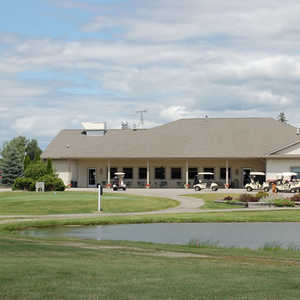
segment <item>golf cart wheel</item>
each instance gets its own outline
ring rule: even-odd
[[[253,189],[249,186],[246,188],[247,192],[251,192],[252,190]]]
[[[113,191],[117,191],[118,189],[119,188],[113,187]]]
[[[218,189],[218,187],[212,187],[212,191],[217,191]]]
[[[123,188],[123,191],[126,191],[126,188]]]
[[[291,189],[290,193],[291,192],[292,193],[296,193],[298,191],[295,189]]]
[[[196,186],[195,189],[195,191],[200,191],[202,189],[198,186]]]
[[[264,190],[264,192],[269,192],[269,188],[267,187],[265,187]]]

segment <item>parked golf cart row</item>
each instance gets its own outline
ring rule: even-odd
[[[275,180],[266,181],[266,176],[264,172],[250,172],[250,182],[245,185],[245,189],[249,192],[262,190],[266,192],[273,190],[276,192],[289,192],[293,193],[300,192],[300,183],[297,179],[297,173],[292,172],[288,172],[278,173]],[[203,178],[206,176],[213,176],[215,173],[207,172],[200,172],[194,179],[193,187],[196,191],[200,191],[204,189],[209,189],[216,192],[219,188],[218,184],[209,180]]]
[[[254,190],[263,190],[266,192],[273,190],[276,192],[289,192],[293,193],[300,192],[300,182],[298,182],[297,177],[297,173],[292,172],[288,172],[278,173],[276,177],[278,177],[276,179],[267,181],[265,179],[265,173],[263,172],[250,172],[250,183],[246,184],[245,187],[248,192],[250,192]]]

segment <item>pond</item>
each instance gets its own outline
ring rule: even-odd
[[[196,240],[202,243],[218,244],[219,246],[230,247],[246,247],[256,249],[270,243],[280,244],[283,247],[295,247],[300,248],[300,223],[171,223],[160,223],[158,224],[139,224],[117,225],[95,226],[73,227],[67,227],[24,230],[20,234],[33,237],[60,237],[83,238],[101,240],[120,240],[137,241],[158,243],[181,244],[188,244],[191,240]]]

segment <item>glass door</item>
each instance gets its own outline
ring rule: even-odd
[[[243,168],[243,187],[248,183],[250,183],[250,176],[251,168]]]
[[[88,171],[88,187],[95,187],[96,185],[96,169],[94,168],[89,168]]]

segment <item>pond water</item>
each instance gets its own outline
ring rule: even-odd
[[[162,223],[157,224],[139,224],[117,225],[95,226],[50,228],[44,229],[34,229],[22,231],[22,235],[34,237],[62,237],[83,238],[101,240],[121,240],[176,244],[187,244],[192,240],[196,240],[203,243],[207,242],[221,246],[228,247],[232,246],[237,247],[246,247],[254,249],[262,247],[268,243],[274,243],[279,244],[283,247],[295,247],[300,248],[300,223],[174,223],[170,224]]]

